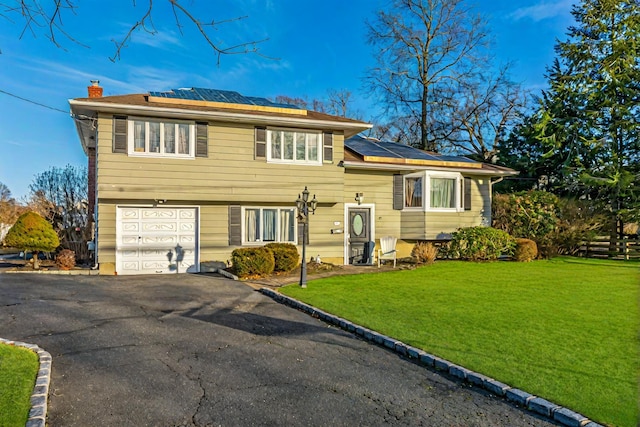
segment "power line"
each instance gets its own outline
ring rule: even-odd
[[[0,88],[0,93],[6,94],[7,95],[21,100],[30,103],[49,109],[67,114],[70,114],[70,112],[46,105],[26,98],[10,93],[1,89]]]

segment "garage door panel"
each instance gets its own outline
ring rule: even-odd
[[[180,223],[179,228],[180,232],[186,232],[193,233],[195,230],[195,224],[193,223],[188,223],[182,222],[184,223]]]
[[[121,245],[136,245],[137,247],[139,239],[137,235],[132,235],[128,236],[122,236],[119,242],[123,244]]]
[[[139,253],[140,252],[136,249],[125,249],[121,251],[122,255],[128,259],[130,258],[134,258],[138,257]]]
[[[196,241],[195,237],[192,235],[179,235],[178,237],[177,235],[178,241],[181,245],[183,245],[189,246],[193,247]]]
[[[123,221],[121,227],[122,231],[126,233],[138,233],[139,231],[139,224],[136,220],[136,222]]]
[[[121,217],[123,220],[132,219],[139,219],[140,217],[140,213],[139,208],[120,208]]]
[[[143,260],[141,266],[143,271],[150,273],[167,273],[171,272],[169,263],[165,260],[166,261],[150,260]]]
[[[123,263],[123,270],[131,272],[135,272],[139,270],[140,266],[139,262],[135,261],[126,261],[124,262]]]
[[[157,208],[155,209],[144,209],[142,212],[142,219],[173,219],[177,218],[177,209],[167,209]]]
[[[140,257],[150,259],[158,259],[168,261],[169,258],[167,248],[159,248],[155,249],[151,248],[149,249],[142,249],[139,253]]]
[[[197,208],[166,208],[118,207],[119,217],[117,243],[117,270],[119,274],[152,274],[156,273],[197,272],[198,220]]]
[[[178,236],[174,235],[168,235],[164,236],[142,236],[141,241],[142,245],[145,246],[167,247],[175,246],[178,242]]]
[[[163,222],[157,221],[159,222],[142,222],[142,233],[156,232],[169,233],[174,233],[178,231],[178,226],[176,223],[168,222]]]
[[[178,210],[179,216],[179,218],[184,219],[194,219],[196,218],[196,214],[195,210],[191,209],[180,209]]]

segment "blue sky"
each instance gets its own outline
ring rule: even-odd
[[[199,19],[226,20],[247,15],[246,19],[225,23],[209,34],[227,45],[269,38],[258,46],[265,57],[252,54],[222,56],[219,65],[211,49],[186,19],[182,19],[183,35],[178,30],[167,1],[155,0],[153,18],[158,34],[153,36],[137,31],[117,62],[108,60],[116,51],[112,39],[122,39],[129,27],[145,13],[144,1],[116,0],[107,3],[100,0],[77,0],[78,9],[63,16],[64,30],[86,47],[57,35],[61,48],[54,46],[42,31],[33,35],[28,31],[20,38],[23,22],[16,20],[12,23],[0,15],[0,181],[7,185],[16,199],[26,197],[34,175],[55,166],[86,165],[86,159],[79,142],[73,121],[68,114],[68,99],[87,96],[87,87],[92,79],[100,80],[105,96],[186,87],[203,87],[238,91],[244,95],[274,98],[279,95],[323,100],[329,90],[350,90],[357,101],[358,109],[367,117],[374,113],[372,101],[367,99],[362,89],[362,77],[373,64],[373,53],[366,41],[365,20],[373,19],[375,11],[387,5],[387,0],[257,0],[183,1]],[[476,10],[488,18],[496,64],[513,61],[512,79],[537,92],[545,86],[545,67],[552,63],[556,38],[564,41],[567,27],[573,23],[570,11],[572,0],[478,0]],[[5,92],[51,107],[47,108],[9,96]]]

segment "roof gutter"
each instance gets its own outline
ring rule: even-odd
[[[271,125],[275,123],[279,125],[302,126],[326,129],[327,128],[345,130],[345,139],[371,128],[372,124],[362,122],[356,123],[311,119],[299,116],[287,117],[269,115],[265,116],[258,114],[250,114],[235,112],[189,110],[177,108],[166,108],[124,104],[84,101],[69,99],[72,112],[76,109],[83,109],[92,111],[119,114],[147,115],[151,112],[161,114],[172,118],[222,120],[229,122],[236,122]]]
[[[481,175],[501,177],[512,176],[518,175],[519,171],[492,171],[472,168],[450,167],[424,166],[414,166],[398,164],[377,164],[349,161],[343,161],[342,165],[347,169],[374,170],[403,171],[416,171],[427,170],[431,171],[435,170],[440,171],[456,171],[463,172],[474,175]]]

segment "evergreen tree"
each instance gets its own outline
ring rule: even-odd
[[[618,233],[622,233],[623,221],[638,218],[640,193],[640,61],[640,4],[635,0],[583,0],[571,10],[577,24],[569,28],[567,41],[558,43],[556,47],[558,58],[548,72],[549,90],[543,93],[540,110],[533,128],[546,152],[545,157],[553,157],[558,165],[562,165],[562,185],[564,190],[574,195],[587,197],[602,203],[611,214],[612,222],[618,226]]]
[[[34,269],[39,269],[38,258],[38,253],[41,251],[49,252],[54,250],[59,246],[59,241],[58,237],[50,223],[35,212],[26,212],[18,218],[16,222],[8,232],[5,238],[5,244],[9,246],[25,251],[33,251]]]

